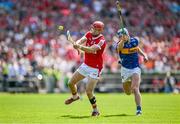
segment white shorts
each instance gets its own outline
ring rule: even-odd
[[[124,67],[121,67],[121,75],[122,83],[125,83],[126,81],[130,81],[132,76],[132,75],[136,73],[136,74],[141,75],[141,69],[138,67],[137,67],[133,69],[128,69]]]
[[[95,68],[89,66],[84,63],[82,64],[81,64],[79,68],[77,70],[79,73],[86,77],[89,77],[95,79],[99,79],[99,72],[100,74],[99,69]]]

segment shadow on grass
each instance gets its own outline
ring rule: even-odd
[[[87,116],[73,115],[62,115],[61,117],[73,119],[80,119],[91,118],[91,116]],[[100,117],[106,117],[104,118],[113,117],[120,117],[131,116],[135,116],[135,115],[121,114],[113,114],[111,115],[100,115]]]
[[[122,114],[115,114],[111,115],[103,115],[103,117],[116,117],[129,116],[136,116],[134,115]]]
[[[62,115],[64,116],[60,116],[66,118],[77,119],[90,118],[92,116],[82,116],[70,115]]]

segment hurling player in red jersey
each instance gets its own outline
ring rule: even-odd
[[[99,21],[95,21],[91,26],[91,28],[81,39],[77,40],[75,44],[73,46],[75,49],[84,51],[85,53],[85,58],[84,63],[82,63],[80,67],[75,71],[72,77],[69,81],[69,87],[72,94],[72,97],[71,97],[65,101],[66,106],[67,105],[70,104],[75,101],[80,99],[79,94],[78,96],[76,85],[79,81],[85,78],[88,78],[88,82],[86,88],[86,93],[92,106],[93,111],[92,112],[92,116],[97,116],[100,114],[98,108],[97,109],[96,99],[93,93],[95,87],[98,81],[99,77],[99,76],[103,67],[103,59],[102,55],[106,45],[105,39],[103,35],[101,34],[103,31],[104,30],[104,26],[103,22]]]

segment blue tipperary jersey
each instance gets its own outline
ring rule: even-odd
[[[126,42],[125,41],[124,46],[120,52],[119,54],[121,61],[122,66],[128,69],[132,69],[138,67],[139,67],[138,54],[138,46],[139,42],[138,39],[134,38],[130,38],[130,41],[128,42]]]

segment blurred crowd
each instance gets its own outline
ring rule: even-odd
[[[104,33],[108,46],[104,54],[105,64],[104,72],[109,72],[114,73],[119,72],[120,65],[118,65],[118,57],[113,49],[112,44],[117,40],[116,33],[119,28],[119,20],[116,9],[115,0],[70,0],[72,1],[64,0],[0,0],[0,73],[9,77],[18,77],[30,75],[48,74],[52,74],[52,71],[55,71],[56,78],[74,71],[82,61],[82,55],[78,55],[77,51],[73,49],[72,45],[67,42],[66,37],[66,30],[70,30],[75,40],[83,36],[90,28],[91,23],[96,20],[104,21],[105,27]],[[144,51],[148,54],[149,62],[145,63],[140,58],[141,67],[145,73],[157,72],[160,73],[169,71],[178,72],[180,69],[180,11],[180,2],[177,0],[121,0],[123,17],[126,26],[132,36],[137,36],[142,40],[140,45]],[[64,25],[64,30],[59,30],[56,28],[60,25]]]

